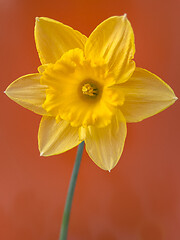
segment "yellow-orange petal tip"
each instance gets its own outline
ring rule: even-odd
[[[127,17],[127,14],[126,13],[123,15],[124,19],[128,18]]]
[[[43,156],[44,152],[42,152],[41,151],[40,156]]]

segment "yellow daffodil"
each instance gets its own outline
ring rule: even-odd
[[[39,148],[41,155],[46,156],[59,154],[72,148],[85,141],[87,152],[94,162],[101,168],[105,170],[111,170],[117,163],[122,153],[123,148],[126,136],[126,122],[138,122],[163,110],[173,104],[177,98],[171,88],[157,76],[144,69],[136,67],[133,59],[135,51],[133,30],[130,23],[125,15],[109,18],[100,24],[91,34],[88,38],[79,32],[57,21],[47,18],[41,17],[36,19],[35,30],[35,39],[38,53],[42,64],[38,69],[39,73],[31,74],[21,77],[15,81],[6,89],[5,93],[14,101],[24,107],[42,116],[38,134]]]

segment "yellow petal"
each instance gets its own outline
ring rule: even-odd
[[[127,131],[126,128],[126,123],[124,119],[124,118],[120,112],[118,112],[114,119],[113,119],[111,124],[103,128],[99,128],[95,127],[92,126],[87,128],[86,133],[86,137],[85,141],[86,145],[86,150],[93,161],[101,168],[105,170],[109,170],[110,171],[116,165],[119,160],[122,153],[125,140]]]
[[[40,65],[38,68],[38,72],[41,73],[43,73],[46,69],[47,68],[51,65],[53,64],[42,64],[44,65]]]
[[[92,33],[88,39],[85,46],[85,53],[86,57],[92,59],[95,63],[100,58],[105,59],[109,66],[109,71],[113,71],[115,75],[117,83],[123,82],[127,80],[132,74],[135,68],[135,64],[132,60],[134,56],[135,51],[134,40],[134,36],[132,28],[130,23],[125,15],[119,17],[115,16],[108,19],[101,23]]]
[[[68,26],[63,24],[59,22],[48,18],[42,17],[38,18],[36,18],[35,31],[35,38],[37,50],[42,64],[50,63],[54,63],[66,52],[71,49],[78,48],[83,49],[86,41],[86,36]]]
[[[172,89],[167,84],[154,74],[144,69],[136,68],[135,72],[129,80],[123,84],[119,85],[121,91],[123,91],[125,96],[125,101],[123,106],[121,106],[121,110],[125,117],[127,122],[137,122],[156,114],[160,112],[168,107],[174,103],[177,99]]]
[[[79,130],[79,139],[82,141],[84,141],[86,137],[86,128],[82,127],[80,127]]]
[[[81,142],[79,139],[78,132],[78,128],[71,127],[67,121],[61,120],[58,123],[54,117],[43,116],[40,123],[38,136],[39,150],[41,155],[46,156],[54,155],[62,153],[76,146]]]
[[[20,77],[9,85],[5,92],[8,97],[20,105],[38,114],[43,115],[48,113],[43,109],[42,104],[44,103],[46,96],[46,91],[47,87],[45,85],[41,85],[40,82],[41,74],[31,74]]]

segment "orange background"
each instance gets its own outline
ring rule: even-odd
[[[6,97],[3,92],[12,81],[25,74],[35,72],[40,63],[36,52],[33,34],[35,16],[46,16],[60,21],[69,25],[87,35],[103,20],[113,15],[121,15],[126,13],[134,28],[136,43],[136,53],[135,58],[137,65],[147,69],[155,73],[168,83],[174,90],[177,96],[180,96],[180,76],[179,72],[180,40],[180,0],[170,0],[85,0],[50,1],[30,0],[0,0],[0,21],[1,25],[0,40],[0,59],[1,63],[0,98],[0,157],[0,240],[57,240],[69,181],[76,152],[76,148],[61,155],[45,158],[39,156],[37,144],[37,134],[40,117],[19,106]],[[68,240],[180,240],[180,186],[179,128],[180,122],[179,102],[177,101],[173,106],[156,116],[135,124],[128,124],[128,135],[122,157],[115,169],[109,173],[98,168],[84,152],[74,198],[69,228]]]

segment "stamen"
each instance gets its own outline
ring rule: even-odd
[[[93,84],[87,83],[82,86],[82,91],[84,95],[87,95],[91,97],[96,97],[98,94],[98,90],[96,86]]]

